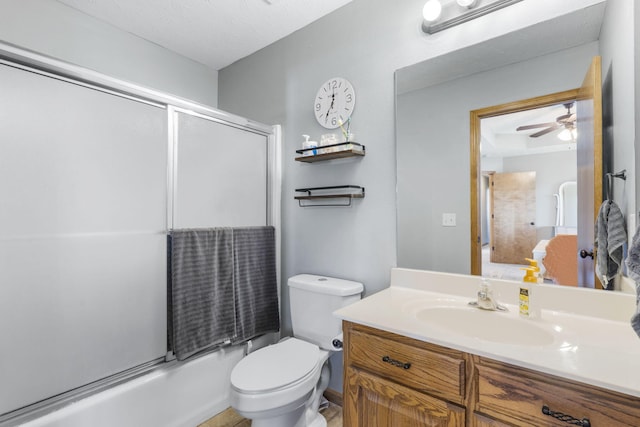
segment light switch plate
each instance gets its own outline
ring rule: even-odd
[[[456,226],[456,214],[454,213],[443,213],[442,218],[442,225],[446,227],[452,227]]]

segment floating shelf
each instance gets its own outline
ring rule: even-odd
[[[296,150],[296,153],[303,155],[295,158],[295,160],[300,162],[311,163],[335,159],[353,157],[361,157],[365,156],[366,152],[365,146],[355,142],[345,142],[341,143],[312,148]],[[315,150],[319,151],[334,147],[338,148],[338,151],[327,153],[311,155],[304,155],[304,153]]]
[[[302,188],[294,190],[297,192],[303,192],[308,194],[293,197],[299,202],[299,207],[324,206],[351,206],[353,199],[360,199],[365,197],[365,188],[360,186],[350,185],[343,185],[341,186],[318,187],[310,188]],[[303,200],[329,200],[327,199],[346,200],[347,203],[319,203],[303,204]],[[347,192],[334,191],[336,190],[346,190]],[[349,190],[358,190],[358,192],[354,192]],[[327,191],[331,191],[328,194]]]

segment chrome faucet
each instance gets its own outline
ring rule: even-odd
[[[485,310],[494,311],[509,311],[506,307],[498,303],[493,294],[490,284],[487,279],[482,279],[480,286],[480,288],[477,293],[477,301],[473,301],[469,302],[469,305]]]

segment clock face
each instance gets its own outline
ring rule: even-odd
[[[341,122],[344,124],[352,113],[355,105],[355,93],[352,85],[345,78],[332,78],[325,82],[319,89],[316,96],[314,106],[314,113],[319,123],[324,127],[330,129],[334,129],[339,127]]]

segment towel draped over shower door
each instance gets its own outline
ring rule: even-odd
[[[262,334],[279,330],[279,311],[276,270],[275,231],[274,227],[243,227],[233,229],[234,264],[234,281],[236,320],[236,336],[233,342],[242,342]]]
[[[169,272],[168,276],[169,346],[181,361],[193,354],[214,345],[230,342],[236,343],[244,341],[261,334],[280,330],[275,257],[275,231],[272,226],[262,227],[247,227],[175,230],[169,234]]]

